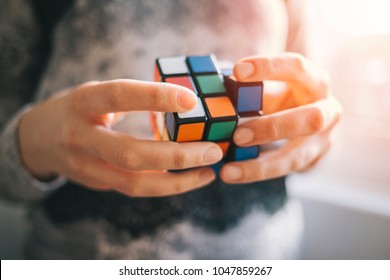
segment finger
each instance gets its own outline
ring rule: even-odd
[[[323,132],[322,134],[324,138],[322,138],[327,140],[323,153],[318,155],[318,157],[313,160],[306,166],[296,171],[301,172],[306,172],[314,168],[320,163],[323,158],[329,151],[335,142],[335,130],[330,128]]]
[[[140,172],[129,171],[109,164],[103,161],[94,159],[90,157],[80,157],[76,162],[73,167],[79,170],[72,175],[72,180],[97,190],[115,190],[123,194],[133,197],[153,197],[175,195],[194,190],[209,184],[215,179],[215,175],[212,169],[208,168],[201,168],[179,173],[174,173],[162,171],[144,171]]]
[[[302,137],[291,140],[283,147],[274,151],[269,151],[261,153],[257,159],[239,162],[229,163],[222,167],[221,172],[221,179],[228,183],[246,183],[265,180],[285,176],[292,172],[303,170],[309,165],[328,151],[331,144],[326,132],[324,135],[319,135]]]
[[[115,188],[119,192],[132,197],[156,197],[176,195],[188,192],[206,186],[216,179],[215,174],[211,168],[200,168],[178,173],[159,171],[145,171],[136,173],[133,177],[133,181]]]
[[[291,109],[264,116],[244,123],[239,126],[235,132],[233,139],[237,145],[249,146],[262,144],[282,139],[291,139],[296,137],[309,135],[318,133],[334,126],[339,121],[341,113],[341,106],[332,96],[319,101]]]
[[[126,113],[124,112],[118,112],[116,113],[111,113],[99,115],[94,116],[93,121],[94,124],[102,125],[108,128],[110,128],[116,124],[124,119]],[[89,123],[90,123],[89,119],[88,122]]]
[[[312,169],[318,165],[321,161],[324,156],[327,152],[327,150],[322,154],[320,155],[309,163],[308,164],[308,165],[298,170],[296,170],[296,172],[303,173],[308,171]],[[330,150],[330,145],[329,148]]]
[[[80,134],[79,143],[80,148],[110,163],[132,170],[157,170],[184,169],[213,164],[221,160],[223,156],[223,152],[217,144],[210,142],[201,142],[179,143],[167,141],[160,141],[142,140],[136,139],[122,132],[112,131],[100,126],[97,126],[87,133]]]
[[[73,106],[80,112],[90,115],[95,115],[116,112],[122,112],[143,110],[150,111],[179,112],[187,111],[195,107],[197,100],[195,93],[184,87],[167,83],[146,82],[126,79],[115,80],[104,82],[92,82],[82,85],[74,90],[71,95]]]
[[[262,111],[264,115],[268,115],[272,113],[292,108],[297,106],[294,98],[291,98],[293,95],[290,88],[286,82],[264,81],[263,103],[263,107]]]
[[[285,53],[281,55],[270,57],[250,57],[239,61],[234,68],[234,75],[237,77],[238,81],[246,82],[250,82],[266,80],[276,80],[288,82],[292,86],[294,86],[302,90],[298,91],[305,94],[304,98],[300,96],[301,99],[306,99],[306,103],[323,98],[328,95],[328,74],[324,70],[308,59],[301,55],[293,53]]]

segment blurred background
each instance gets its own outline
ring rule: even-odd
[[[334,94],[344,107],[344,114],[335,136],[335,145],[325,160],[315,169],[309,173],[292,175],[288,180],[290,194],[300,199],[303,205],[305,224],[305,234],[302,246],[302,259],[390,259],[390,15],[390,0],[307,0],[306,15],[308,31],[309,57],[321,65],[330,72]]]
[[[308,32],[309,57],[320,64],[330,72],[334,94],[344,107],[344,114],[335,136],[335,145],[324,161],[310,173],[293,175],[288,178],[289,193],[301,201],[303,207],[305,226],[301,255],[302,259],[390,259],[390,15],[390,0],[307,0],[305,9]],[[0,200],[0,259],[8,259],[19,258],[22,244],[26,235],[26,210]]]

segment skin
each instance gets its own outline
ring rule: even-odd
[[[180,173],[167,172],[168,169],[184,169],[212,164],[222,159],[222,152],[216,143],[206,142],[182,143],[164,142],[136,139],[124,133],[111,130],[112,125],[120,118],[122,112],[135,111],[174,111],[183,112],[195,107],[197,100],[195,94],[186,88],[170,84],[146,82],[131,80],[115,80],[106,82],[89,82],[81,85],[75,89],[65,91],[33,108],[22,117],[19,127],[20,148],[23,161],[30,172],[40,180],[46,180],[54,176],[61,175],[84,186],[97,190],[114,190],[132,197],[148,197],[174,195],[190,191],[208,184],[216,178],[212,169],[206,167],[193,169]]]
[[[286,143],[282,146],[272,150],[261,152],[258,158],[251,160],[226,164],[221,170],[221,179],[229,183],[244,183],[264,180],[284,176],[292,172],[307,171],[317,164],[330,148],[331,144],[331,135],[334,127],[340,119],[342,108],[330,92],[327,73],[317,65],[301,55],[293,53],[285,53],[280,55],[268,57],[254,57],[246,58],[236,63],[234,70],[234,74],[239,81],[246,82],[269,80],[281,81],[286,83],[285,90],[272,94],[265,92],[264,101],[265,116],[245,123],[238,127],[233,138],[236,144],[240,146],[250,146],[270,143],[277,140],[286,139]]]
[[[209,142],[175,143],[136,139],[124,133],[111,130],[112,125],[120,118],[124,111],[172,111],[183,112],[195,107],[196,97],[193,92],[183,87],[164,83],[155,83],[130,80],[114,80],[105,82],[88,82],[74,89],[65,91],[38,105],[24,115],[19,125],[20,145],[22,158],[27,168],[33,175],[42,180],[48,179],[53,176],[62,175],[69,179],[96,190],[114,190],[132,197],[148,197],[174,195],[190,191],[206,185],[215,180],[215,175],[211,169],[203,166],[212,164],[222,159],[222,152],[216,144]],[[330,92],[326,72],[308,59],[296,53],[286,53],[275,56],[245,58],[235,65],[234,73],[239,81],[276,80],[286,82],[285,90],[277,93],[264,93],[265,116],[242,124],[237,128],[233,139],[237,145],[246,146],[266,144],[282,139],[288,140],[284,145],[273,150],[262,152],[257,159],[225,164],[221,170],[221,179],[229,183],[242,183],[258,181],[284,176],[292,172],[309,170],[324,156],[331,146],[331,132],[340,118],[341,108]],[[180,173],[167,172],[168,169],[185,169],[193,167],[200,167]]]
[[[196,100],[194,93],[182,87],[168,84],[144,82],[132,80],[114,80],[103,82],[88,82],[74,89],[68,89],[39,104],[24,114],[19,125],[19,142],[22,159],[27,169],[37,178],[44,181],[60,175],[94,190],[114,190],[132,197],[148,197],[174,195],[190,191],[207,185],[215,179],[215,174],[207,166],[220,160],[223,154],[218,145],[210,142],[178,143],[136,139],[122,132],[113,131],[111,127],[120,119],[124,112],[145,110],[149,111],[184,112],[194,107]],[[286,83],[284,91],[269,93],[265,87],[264,100],[264,117],[239,125],[233,138],[238,146],[264,145],[282,139],[286,140],[284,145],[272,150],[262,151],[257,159],[226,164],[221,169],[221,179],[229,183],[242,183],[258,181],[279,177],[294,172],[307,171],[317,164],[330,148],[332,132],[340,117],[341,108],[330,92],[326,72],[303,56],[293,53],[286,53],[275,56],[245,58],[237,62],[233,72],[239,81],[251,81],[274,80]],[[300,11],[301,1],[259,1],[264,7],[272,17],[265,22],[270,30],[266,46],[271,46],[270,42],[279,42],[271,50],[285,48],[283,20],[286,16],[285,3],[292,16]],[[300,42],[299,33],[293,32],[291,42]],[[180,173],[166,172],[170,169],[186,169],[197,167]],[[300,30],[299,25],[291,18],[291,30]]]

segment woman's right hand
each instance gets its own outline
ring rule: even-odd
[[[186,192],[207,185],[215,179],[215,175],[211,168],[203,167],[177,173],[166,172],[170,169],[185,169],[213,164],[222,158],[222,150],[214,143],[206,142],[179,143],[136,139],[122,132],[114,131],[111,128],[120,113],[131,111],[149,111],[182,112],[192,109],[197,101],[195,94],[186,88],[166,83],[143,82],[132,80],[114,80],[105,82],[88,82],[74,89],[65,91],[38,105],[23,115],[19,125],[19,141],[22,159],[29,171],[39,180],[46,180],[53,176],[61,175],[71,180],[96,190],[115,190],[131,197],[148,197],[173,195]]]

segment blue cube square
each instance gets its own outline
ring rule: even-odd
[[[263,83],[262,81],[254,82],[238,82],[234,76],[224,76],[225,86],[227,90],[227,94],[232,101],[234,105],[237,109],[238,113],[241,118],[248,117],[262,116]]]
[[[237,109],[239,113],[246,112],[256,111],[260,111],[262,107],[261,100],[262,102],[262,86],[249,86],[247,87],[243,86],[238,88],[238,96]]]
[[[252,146],[248,147],[235,147],[233,160],[236,161],[241,161],[245,160],[254,159],[258,157],[259,153],[259,146]]]
[[[190,69],[192,73],[198,74],[201,73],[205,74],[208,73],[218,73],[217,68],[215,64],[215,59],[213,56],[207,55],[209,56],[191,56],[187,58],[187,62]]]

